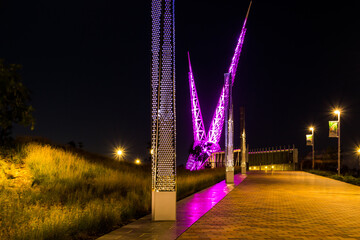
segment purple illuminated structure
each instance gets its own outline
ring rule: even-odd
[[[215,152],[220,150],[219,142],[224,124],[225,110],[228,104],[228,99],[226,95],[229,89],[224,85],[221,91],[221,93],[210,127],[209,131],[207,136],[204,126],[198,98],[189,55],[188,53],[189,69],[189,81],[192,117],[194,140],[192,151],[189,156],[186,166],[187,169],[192,170],[197,170],[202,169],[212,152]],[[251,1],[250,3],[237,44],[231,63],[228,73],[231,77],[231,81],[230,84],[233,85],[241,51],[245,36],[246,30],[246,24],[251,5]]]

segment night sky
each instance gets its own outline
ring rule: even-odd
[[[23,64],[22,74],[25,85],[31,90],[36,122],[34,132],[18,126],[14,130],[14,136],[21,135],[43,136],[57,143],[82,142],[86,150],[102,154],[112,154],[113,148],[118,145],[125,147],[128,161],[136,157],[147,158],[150,139],[150,119],[151,1],[95,1],[91,0],[61,1],[47,1],[3,0],[0,4],[0,57],[11,63]],[[258,1],[254,0],[248,21],[247,32],[240,59],[233,90],[235,118],[235,145],[239,147],[239,106],[246,106],[246,121],[247,141],[251,148],[294,145],[300,149],[300,157],[312,149],[305,146],[305,135],[309,125],[314,124],[316,128],[316,149],[324,149],[328,146],[336,146],[336,139],[328,139],[328,120],[337,120],[331,112],[334,107],[339,106],[343,108],[341,131],[343,151],[352,151],[360,141],[360,19],[358,15],[360,9],[348,2],[316,1]],[[177,0],[175,9],[176,16],[177,156],[178,165],[186,162],[188,151],[193,141],[188,81],[187,51],[189,50],[206,130],[208,130],[223,84],[223,74],[228,70],[249,2],[244,0],[211,1],[207,0]]]

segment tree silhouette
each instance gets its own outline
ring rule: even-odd
[[[30,100],[30,94],[28,89],[23,85],[21,76],[19,72],[22,66],[17,64],[12,64],[6,65],[2,59],[0,59],[0,145],[3,145],[8,142],[11,138],[11,131],[14,124],[19,124],[25,126],[29,126],[33,131],[34,125],[34,119],[32,115],[33,107],[29,104]]]

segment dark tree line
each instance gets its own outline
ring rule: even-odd
[[[28,89],[23,85],[21,75],[20,76],[21,65],[15,64],[5,64],[4,60],[0,59],[0,146],[2,146],[9,142],[11,138],[12,128],[14,124],[18,124],[29,127],[33,130],[35,121],[32,114],[34,110],[30,103],[30,93]]]

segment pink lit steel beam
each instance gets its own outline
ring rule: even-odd
[[[189,71],[188,75],[189,79],[190,97],[191,102],[192,120],[193,126],[194,144],[198,142],[206,140],[206,134],[202,116],[196,88],[195,84],[191,65],[189,51],[188,53]]]
[[[232,81],[232,85],[234,82],[235,76],[239,60],[243,43],[245,38],[246,30],[246,26],[247,20],[249,13],[251,7],[252,1],[251,1],[243,24],[242,31],[241,31],[237,46],[236,47],[235,51],[228,73],[231,73]]]
[[[221,134],[223,128],[224,120],[224,110],[228,103],[225,100],[225,95],[227,91],[224,86],[222,89],[220,97],[211,123],[209,131],[208,140],[209,141],[217,145],[220,140]],[[241,52],[242,46],[244,41],[246,30],[246,25],[248,16],[252,2],[251,1],[243,24],[242,30],[240,34],[233,58],[232,59],[230,67],[228,72],[231,73],[231,82],[233,85],[234,81],[236,72]]]
[[[228,87],[223,86],[219,100],[208,134],[208,138],[205,134],[205,130],[201,114],[200,107],[195,86],[191,65],[189,56],[189,78],[191,101],[193,122],[194,138],[194,142],[192,150],[187,161],[186,168],[192,170],[198,170],[203,168],[209,157],[212,153],[220,150],[219,142],[224,122],[224,113],[228,103],[228,100],[225,95],[228,91]],[[231,84],[233,84],[236,71],[245,35],[246,29],[245,27],[251,5],[251,1],[244,21],[242,29],[229,70],[231,78]]]

